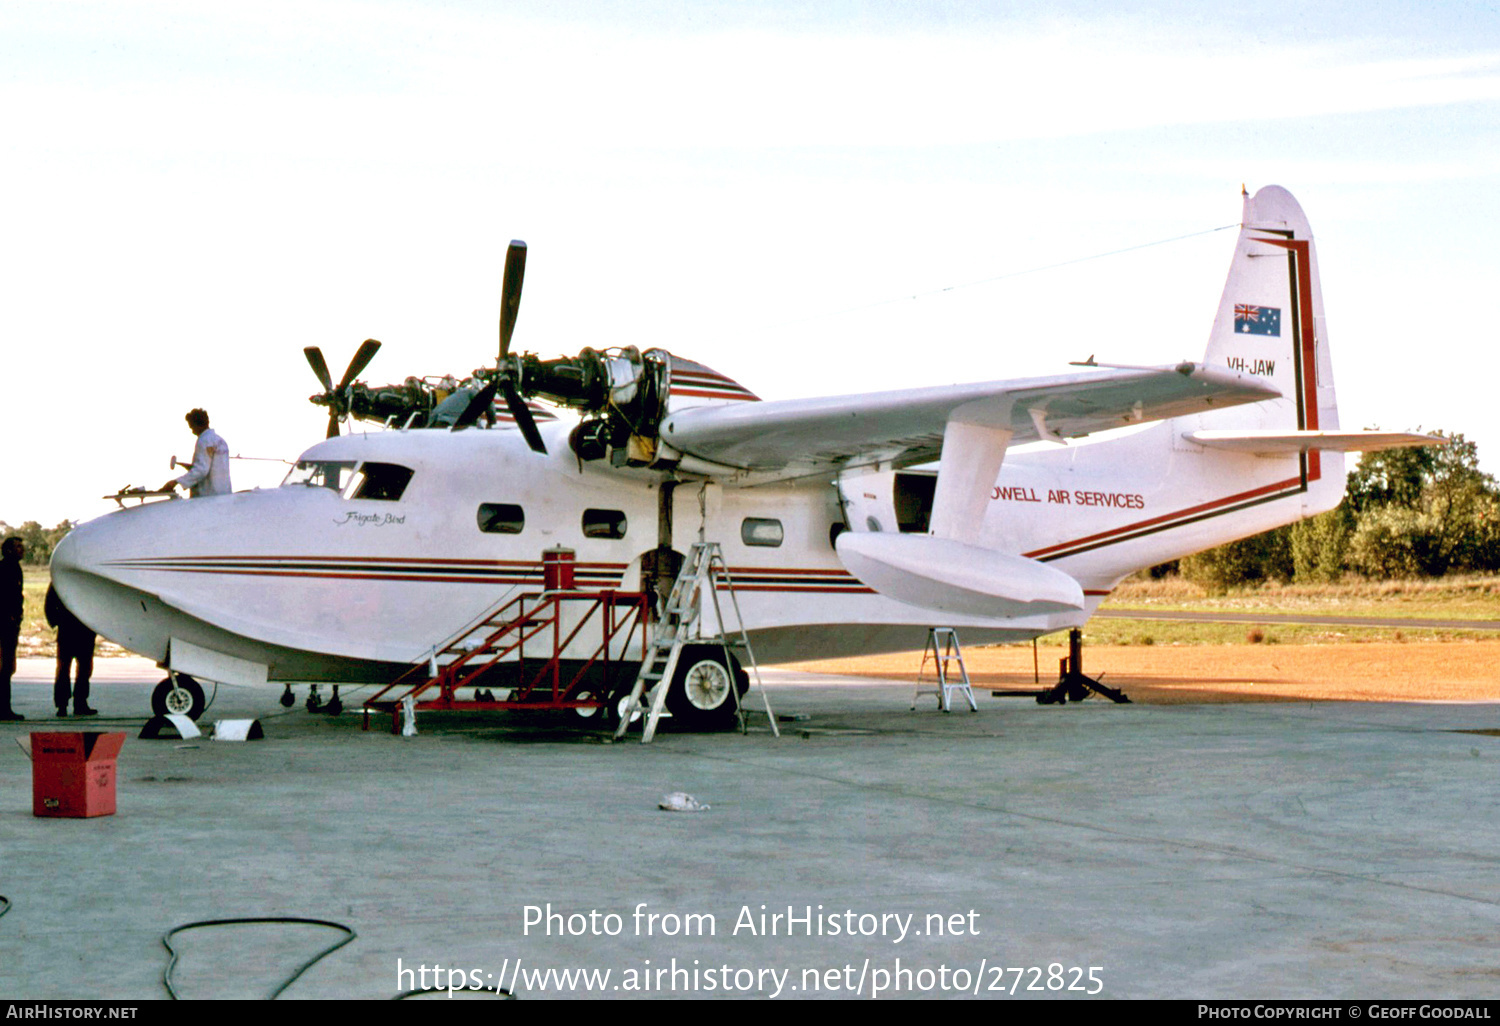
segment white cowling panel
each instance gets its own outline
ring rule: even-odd
[[[1081,586],[1072,577],[1033,559],[1006,554],[944,538],[927,535],[874,532],[844,532],[836,541],[837,554],[848,571],[884,596],[918,607],[946,613],[1001,618],[1081,610],[1084,602]]]

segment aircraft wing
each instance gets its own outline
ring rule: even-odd
[[[744,403],[687,409],[671,414],[662,424],[659,437],[664,444],[682,455],[683,469],[726,476],[751,475],[760,480],[783,479],[888,461],[898,467],[931,461],[939,455],[948,423],[954,421],[1011,431],[1011,446],[1040,439],[1062,440],[1104,430],[1208,410],[1281,397],[1281,393],[1252,377],[1225,369],[1186,363],[1174,367],[1101,370],[1041,378],[931,387],[838,397]]]

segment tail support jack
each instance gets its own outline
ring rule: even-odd
[[[1064,704],[1070,700],[1076,702],[1081,701],[1092,693],[1101,695],[1117,703],[1130,703],[1128,697],[1121,691],[1102,684],[1102,678],[1092,678],[1082,672],[1082,651],[1083,645],[1082,630],[1074,628],[1069,631],[1069,655],[1060,661],[1058,685],[1039,693],[1036,700],[1040,704]]]

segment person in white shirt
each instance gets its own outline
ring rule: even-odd
[[[228,494],[232,491],[228,446],[221,436],[209,427],[209,415],[203,409],[195,409],[186,414],[185,419],[197,439],[191,468],[184,474],[163,484],[161,491],[170,491],[179,485],[188,488],[192,497]]]

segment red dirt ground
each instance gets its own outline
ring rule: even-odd
[[[1084,653],[1084,671],[1124,691],[1134,703],[1157,704],[1260,701],[1500,701],[1500,640],[1310,645],[1165,646],[1089,646]],[[1035,690],[1032,649],[1029,645],[966,649],[963,656],[972,683],[977,687]],[[792,666],[806,671],[915,681],[922,663],[921,653],[902,654],[804,662]],[[1040,649],[1041,686],[1056,683],[1058,660],[1066,650],[1051,645]]]

